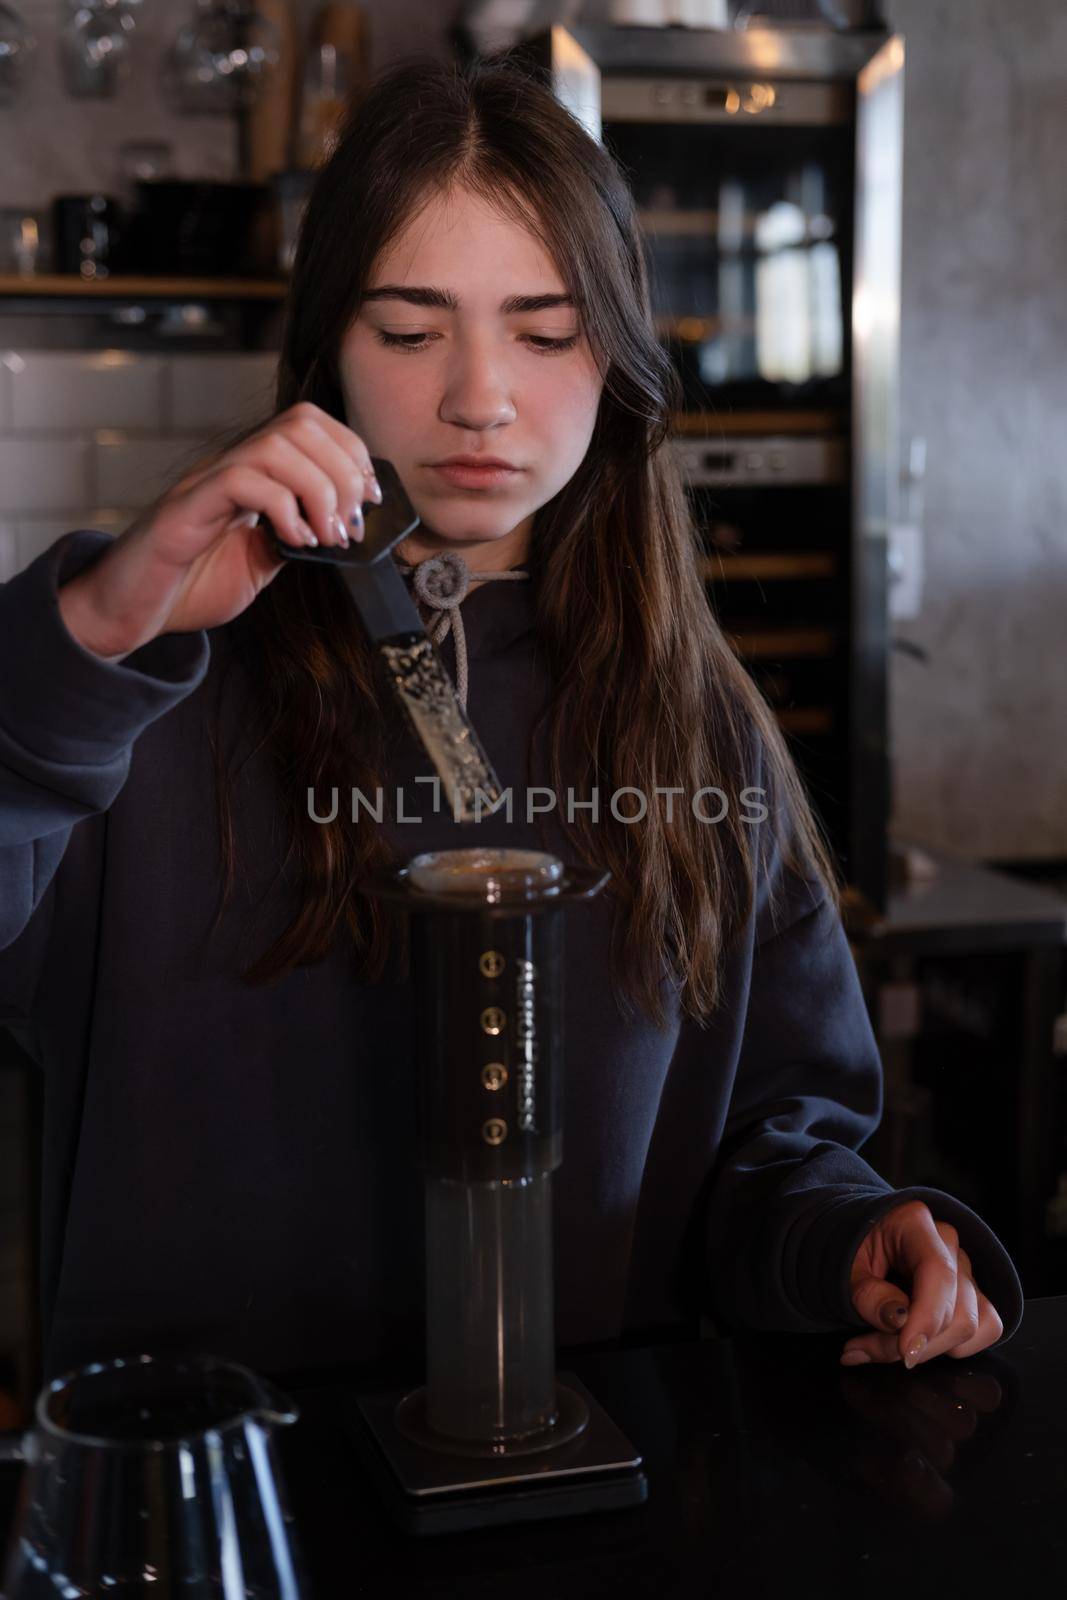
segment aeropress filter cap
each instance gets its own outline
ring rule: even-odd
[[[564,864],[553,855],[528,850],[472,848],[419,854],[408,864],[407,874],[413,889],[430,894],[456,896],[484,901],[489,904],[538,899],[558,895],[564,876]]]
[[[566,864],[552,854],[527,849],[478,847],[428,852],[416,856],[400,867],[382,870],[360,883],[363,892],[399,903],[413,913],[432,910],[485,911],[494,917],[547,911],[560,902],[590,899],[609,882],[610,872],[601,868]]]

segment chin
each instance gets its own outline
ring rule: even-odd
[[[423,526],[439,538],[469,541],[473,539],[491,540],[507,536],[530,512],[525,509],[510,510],[499,504],[479,506],[460,503],[444,506],[429,506],[424,509],[413,501]]]

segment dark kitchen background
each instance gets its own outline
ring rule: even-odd
[[[1066,8],[1050,0],[604,0],[588,4],[526,0],[368,0],[363,4],[20,0],[0,6],[0,582],[73,527],[120,532],[187,452],[269,403],[290,252],[303,198],[344,104],[379,66],[417,48],[444,57],[515,46],[551,74],[559,92],[627,165],[647,236],[658,326],[682,373],[685,398],[673,431],[690,489],[712,605],[781,719],[843,865],[851,937],[886,1063],[886,1115],[865,1153],[892,1183],[945,1187],[981,1211],[1015,1254],[1028,1294],[1067,1293],[1067,740],[1062,618],[1067,590],[1067,409]],[[41,1075],[25,1045],[0,1028],[0,1427],[17,1422],[36,1383],[36,1211]]]

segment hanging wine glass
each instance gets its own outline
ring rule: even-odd
[[[164,87],[175,109],[186,114],[228,114],[251,106],[277,67],[281,52],[281,41],[278,29],[244,0],[197,0],[195,17],[179,31],[164,61]]]
[[[5,104],[20,90],[25,80],[36,42],[18,12],[6,3],[0,3],[0,105]]]
[[[107,97],[114,94],[121,80],[128,75],[130,66],[130,48],[135,27],[134,13],[141,0],[67,0],[67,17],[61,29],[59,47],[62,77],[67,93],[77,97]]]

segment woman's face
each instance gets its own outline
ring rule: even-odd
[[[569,481],[587,453],[603,384],[574,306],[550,257],[536,237],[463,188],[432,197],[376,262],[358,314],[343,338],[339,358],[347,421],[373,454],[392,461],[423,523],[411,543],[414,560],[438,548],[481,545],[473,564],[501,568],[523,558],[534,514]],[[457,456],[501,458],[514,470],[473,478],[441,471],[438,464]]]

